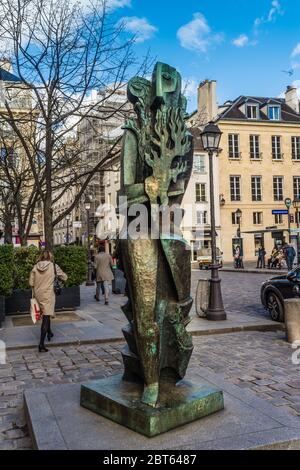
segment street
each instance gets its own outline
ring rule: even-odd
[[[76,383],[95,378],[102,378],[123,370],[120,354],[124,342],[119,341],[114,343],[54,346],[45,354],[39,354],[37,348],[9,350],[7,356],[7,364],[0,366],[0,449],[31,448],[32,445],[25,422],[23,403],[23,390],[59,383]],[[299,378],[300,366],[292,363],[292,350],[285,340],[283,332],[264,332],[255,331],[194,337],[194,351],[189,368],[190,377],[201,368],[220,375],[228,381],[242,389],[246,388],[256,396],[266,400],[275,407],[283,407],[291,414],[300,414],[300,385]],[[225,308],[228,312],[259,317],[267,316],[260,303],[259,292],[260,285],[268,276],[264,274],[253,274],[221,272]],[[89,306],[99,314],[93,314],[93,318],[103,318],[103,309],[105,308],[106,323],[115,325],[117,317],[120,328],[127,322],[121,311],[117,312],[118,306],[124,302],[124,296],[112,296],[110,307],[105,307],[101,302],[96,304],[93,300],[86,297],[87,293],[91,296],[92,290],[87,290],[84,296],[85,310]],[[194,293],[198,278],[209,276],[209,272],[192,271]]]

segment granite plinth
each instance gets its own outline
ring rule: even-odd
[[[137,382],[129,382],[122,380],[122,374],[110,377],[81,385],[81,405],[92,411],[148,437],[152,437],[212,414],[224,408],[223,392],[204,383],[194,383],[183,379],[174,386],[164,381],[160,385],[159,403],[156,409],[145,405],[140,402],[143,388],[142,384]]]

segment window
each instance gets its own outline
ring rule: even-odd
[[[230,176],[230,187],[231,201],[239,201],[241,200],[240,185],[240,176]]]
[[[279,136],[272,136],[272,156],[273,160],[281,160],[283,156],[281,152],[281,137]]]
[[[207,223],[207,211],[197,211],[197,225],[206,225]]]
[[[258,106],[256,105],[247,105],[246,108],[246,114],[248,119],[258,119]]]
[[[232,225],[239,225],[239,218],[236,213],[237,212],[232,212]]]
[[[292,159],[295,160],[300,160],[300,137],[292,137]]]
[[[260,151],[260,140],[259,135],[250,135],[250,158],[253,159],[260,159],[261,156]]]
[[[261,201],[262,199],[262,183],[261,185],[262,177],[260,176],[253,176],[252,178],[251,176],[251,181],[252,197],[252,201]]]
[[[240,158],[239,145],[239,135],[237,134],[229,134],[228,137],[229,156],[229,158],[234,158],[232,159],[239,158]]]
[[[194,171],[200,172],[201,173],[205,173],[206,168],[205,167],[205,156],[203,155],[194,155],[194,162],[193,167]]]
[[[300,178],[299,176],[295,176],[294,178],[293,176],[293,180],[294,198],[295,200],[300,199]]]
[[[262,225],[263,221],[263,213],[261,212],[254,212],[253,215],[253,224],[256,225]]]
[[[274,200],[277,201],[283,201],[283,177],[281,176],[275,176],[277,177],[273,177],[273,184]]]
[[[279,121],[281,117],[280,106],[273,106],[273,105],[268,107],[268,117],[270,120],[274,120]]]
[[[196,183],[196,202],[206,202],[206,185],[203,183]]]
[[[283,224],[283,215],[281,214],[275,214],[275,224]]]

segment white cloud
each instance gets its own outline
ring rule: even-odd
[[[277,18],[278,16],[282,16],[284,13],[281,5],[279,1],[280,0],[274,0],[271,2],[271,6],[268,15],[260,17],[255,19],[254,26],[257,28],[262,24],[274,22]]]
[[[131,33],[135,35],[135,41],[140,43],[150,39],[157,30],[156,26],[151,25],[146,18],[139,18],[134,16],[132,17],[125,17],[121,18],[120,23],[124,24],[124,31]]]
[[[293,58],[297,56],[300,55],[300,43],[298,43],[295,47],[291,55],[292,59]]]
[[[205,53],[210,46],[214,44],[222,42],[223,38],[222,34],[212,34],[211,29],[205,17],[200,13],[196,13],[193,15],[194,19],[193,20],[179,28],[177,32],[177,36],[179,40],[182,47],[189,50]]]
[[[247,35],[243,34],[242,33],[239,37],[234,40],[233,39],[233,44],[238,47],[244,47],[248,45],[249,43],[249,37]]]

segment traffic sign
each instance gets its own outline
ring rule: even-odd
[[[280,209],[276,210],[272,210],[272,214],[275,215],[288,215],[289,213],[289,211],[285,209]]]

